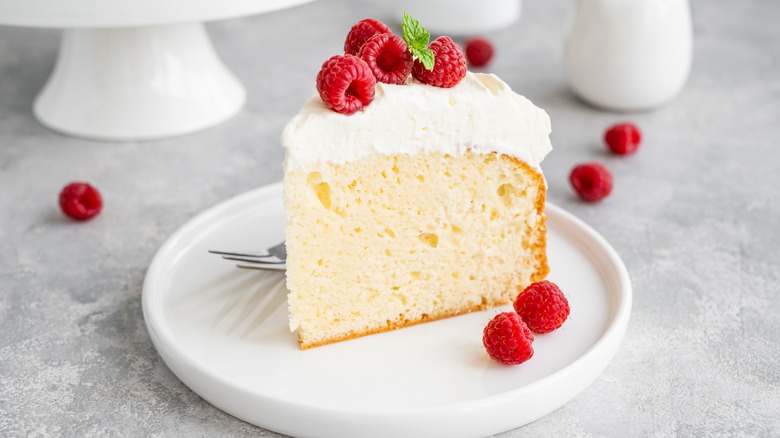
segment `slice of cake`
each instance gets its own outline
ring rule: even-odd
[[[544,278],[548,272],[545,248],[545,181],[538,164],[551,149],[549,116],[494,75],[469,73],[452,88],[439,88],[410,79],[399,85],[376,83],[374,101],[350,116],[329,110],[321,97],[313,97],[285,128],[282,139],[286,152],[284,167],[284,200],[288,223],[286,230],[288,303],[291,329],[297,331],[300,345],[303,349],[510,303],[526,285]]]

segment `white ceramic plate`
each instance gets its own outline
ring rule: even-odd
[[[283,273],[237,270],[232,264],[206,252],[210,249],[254,249],[273,245],[283,239],[284,218],[280,183],[231,198],[196,217],[175,233],[157,253],[147,273],[143,291],[143,310],[151,339],[167,365],[190,388],[218,408],[260,427],[299,437],[464,437],[485,436],[519,427],[541,417],[568,402],[595,380],[612,358],[624,334],[631,307],[631,286],[625,267],[612,247],[592,229],[562,209],[548,204],[548,255],[551,267],[550,278],[567,293],[572,311],[569,320],[556,332],[535,337],[533,358],[520,366],[503,366],[488,359],[481,342],[483,326],[501,310],[511,310],[511,305],[302,351],[287,324],[286,292]]]

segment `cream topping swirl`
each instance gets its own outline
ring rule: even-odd
[[[290,170],[318,162],[345,163],[373,154],[414,154],[432,152],[441,152],[454,155],[467,152],[506,154],[523,160],[536,168],[552,148],[549,139],[551,129],[549,115],[513,90],[494,74],[469,73],[459,84],[451,88],[438,88],[410,80],[404,85],[377,84],[374,102],[353,115],[343,115],[327,109],[318,96],[311,98],[284,129],[281,140],[286,149],[284,168]]]

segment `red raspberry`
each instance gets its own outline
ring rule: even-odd
[[[357,55],[362,47],[370,37],[377,33],[383,34],[392,32],[390,28],[380,21],[372,18],[366,18],[353,25],[348,34],[345,41],[344,48],[345,54]]]
[[[531,284],[520,293],[514,303],[514,310],[533,332],[542,334],[552,332],[561,326],[566,320],[570,312],[569,303],[557,285],[546,280]]]
[[[401,37],[391,34],[376,34],[369,38],[361,49],[358,56],[366,62],[379,82],[391,84],[403,84],[411,72],[412,64],[412,56],[405,41]]]
[[[335,55],[325,62],[317,75],[316,86],[325,106],[339,113],[347,115],[353,114],[371,103],[374,99],[376,79],[367,63],[354,55]]]
[[[634,153],[638,148],[641,141],[641,133],[638,127],[632,123],[620,123],[612,126],[604,133],[604,140],[610,150],[614,153],[620,155],[625,155]]]
[[[465,54],[469,64],[475,67],[482,67],[488,64],[492,59],[494,52],[493,45],[487,39],[480,37],[473,37],[465,41]]]
[[[433,70],[427,70],[419,60],[415,60],[413,65],[412,72],[413,77],[419,81],[426,84],[444,88],[449,88],[455,86],[465,77],[467,70],[466,60],[464,55],[460,49],[450,37],[444,36],[438,38],[429,44],[428,48],[433,51],[435,59],[435,64]]]
[[[504,312],[498,314],[488,323],[483,332],[483,343],[489,356],[498,362],[509,365],[521,364],[531,358],[534,353],[532,345],[534,336],[516,312]]]
[[[64,214],[74,219],[81,220],[88,220],[100,213],[102,206],[102,199],[98,191],[92,185],[82,182],[74,182],[65,186],[60,193],[59,198],[59,204],[61,209]]]
[[[570,183],[576,192],[583,200],[591,202],[600,201],[609,195],[612,189],[612,176],[609,170],[603,164],[596,162],[587,163],[581,164],[573,168],[569,176]]]

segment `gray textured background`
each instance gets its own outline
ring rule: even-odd
[[[584,219],[602,233],[624,258],[634,285],[634,307],[625,340],[610,366],[588,390],[549,416],[501,436],[780,436],[780,185],[780,1],[694,0],[695,54],[691,78],[684,93],[670,105],[655,112],[623,116],[589,108],[567,91],[560,54],[570,0],[526,0],[521,21],[510,29],[490,34],[499,51],[491,69],[551,114],[554,151],[542,165],[550,184],[549,199]],[[31,102],[52,68],[58,44],[58,31],[0,28],[0,436],[278,436],[224,414],[199,398],[174,377],[157,355],[145,330],[140,302],[142,280],[154,252],[174,230],[197,213],[233,195],[281,179],[282,148],[277,140],[283,124],[314,91],[313,80],[320,63],[340,50],[348,26],[367,15],[387,18],[370,4],[341,1],[322,1],[292,10],[211,24],[209,29],[220,54],[248,88],[248,104],[234,119],[207,131],[174,140],[138,143],[91,142],[59,136],[38,125],[31,116]],[[615,175],[615,191],[606,201],[596,206],[579,202],[568,187],[567,174],[575,163],[593,159],[605,162]],[[57,211],[56,196],[63,184],[79,178],[95,182],[105,197],[105,211],[88,224],[68,221]],[[637,121],[646,137],[637,155],[622,159],[605,154],[599,139],[607,124],[627,118]]]

